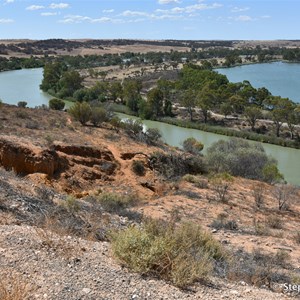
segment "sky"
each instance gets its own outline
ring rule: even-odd
[[[119,38],[138,39],[181,39],[203,40],[207,39],[230,40],[263,40],[286,39],[300,39],[299,29],[300,25],[300,0],[184,0],[75,0],[70,1],[64,0],[59,1],[35,0],[0,0],[0,39],[16,39],[23,38],[34,39],[67,38],[71,39],[80,38],[115,39]]]

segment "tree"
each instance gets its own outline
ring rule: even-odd
[[[117,82],[113,82],[110,86],[110,92],[112,100],[115,101],[119,98],[122,100],[123,100],[123,88],[120,82],[118,80]]]
[[[58,83],[58,84],[60,88],[60,92],[59,90],[60,97],[66,97],[73,96],[73,95],[75,91],[80,89],[84,86],[82,86],[83,79],[77,71],[67,71],[69,72],[64,72],[61,78]]]
[[[193,112],[195,107],[197,103],[197,99],[195,91],[192,89],[190,89],[183,92],[180,98],[180,104],[186,108],[190,116],[190,120],[193,121]]]
[[[77,121],[78,121],[83,125],[85,125],[90,119],[92,112],[90,105],[86,102],[81,102],[83,103],[77,102],[68,110],[68,111],[71,116]]]
[[[232,114],[233,110],[232,106],[229,102],[225,101],[227,102],[223,102],[220,107],[220,110],[222,114],[224,114],[225,119],[226,119],[228,115]]]
[[[43,91],[47,91],[52,90],[56,93],[59,89],[58,84],[59,80],[60,80],[62,75],[67,69],[66,65],[63,63],[57,62],[53,62],[55,63],[49,63],[45,64],[44,69],[43,75],[43,79],[41,84],[40,87]]]
[[[286,98],[282,98],[279,96],[274,96],[267,98],[264,104],[271,110],[271,117],[274,123],[276,131],[276,136],[279,137],[280,135],[280,130],[283,124],[283,122],[291,122],[290,116],[293,112],[295,109],[296,105],[290,99]]]
[[[210,110],[214,107],[216,99],[216,95],[213,90],[210,90],[208,86],[205,86],[200,92],[197,96],[197,105],[201,110],[204,117],[204,123],[207,123],[208,118],[210,114]]]
[[[258,119],[262,117],[262,114],[261,109],[255,106],[250,106],[252,107],[246,107],[244,113],[244,115],[246,119],[249,123],[251,127],[252,131],[256,130],[255,129],[255,125],[257,120]]]
[[[156,117],[155,118],[160,116],[163,115],[163,111],[164,99],[163,92],[158,88],[154,88],[150,90],[147,95],[147,102],[149,106],[152,113],[152,116]]]
[[[141,99],[140,90],[141,92],[142,85],[140,81],[134,80],[125,80],[123,84],[123,94],[126,104],[132,111],[137,112],[139,108],[139,103]]]
[[[57,110],[62,110],[65,106],[65,102],[63,100],[55,98],[54,98],[50,100],[49,101],[49,105],[50,109]]]
[[[247,103],[246,102],[244,98],[239,95],[232,95],[229,99],[229,103],[230,103],[233,109],[233,112],[239,114],[243,113],[245,107]]]

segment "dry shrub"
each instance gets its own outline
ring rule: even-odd
[[[134,206],[138,201],[137,197],[134,195],[121,195],[114,193],[103,192],[98,197],[97,195],[96,200],[99,204],[100,203],[104,210],[105,210],[112,213],[117,213],[127,208]]]
[[[30,296],[32,292],[32,287],[27,283],[19,276],[15,274],[14,275],[6,276],[1,275],[0,284],[0,299],[3,300],[25,300],[30,299]]]
[[[150,275],[170,281],[175,285],[179,287],[184,288],[196,281],[202,279],[206,279],[212,272],[215,261],[225,260],[226,254],[220,243],[215,240],[211,235],[203,231],[199,226],[192,223],[183,223],[177,226],[170,222],[146,220],[141,227],[133,226],[123,230],[112,232],[112,245],[115,256],[123,263],[133,270],[142,274]]]
[[[260,183],[261,184],[257,184],[253,185],[252,190],[252,191],[256,206],[259,208],[261,208],[264,204],[265,201],[264,196],[264,185]]]
[[[226,172],[224,173],[220,173],[212,176],[210,180],[211,185],[211,189],[215,192],[217,201],[224,203],[228,203],[228,195],[230,187],[231,186],[233,181],[233,177],[227,173]]]
[[[266,218],[266,225],[273,229],[283,229],[283,222],[281,218],[277,216],[271,215]]]

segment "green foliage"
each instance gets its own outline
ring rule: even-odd
[[[199,154],[202,151],[204,147],[204,145],[200,142],[195,139],[196,138],[190,137],[183,141],[183,147],[184,151],[188,152],[195,155]]]
[[[263,180],[267,179],[263,172],[264,168],[271,164],[276,170],[276,162],[266,154],[264,148],[259,144],[251,144],[248,142],[241,139],[231,139],[228,141],[221,140],[215,143],[210,147],[208,148],[206,158],[207,163],[211,171],[218,173],[223,172],[227,172],[234,176],[240,176],[245,178]]]
[[[59,97],[63,98],[68,97],[72,97],[75,91],[79,90],[82,86],[83,79],[77,71],[68,71],[63,73],[58,83],[59,91],[58,90]]]
[[[70,195],[68,195],[64,203],[63,204],[63,205],[69,212],[74,213],[79,211],[80,209],[79,201],[74,197]]]
[[[250,125],[252,130],[254,131],[256,122],[258,118],[259,119],[262,118],[262,112],[260,108],[255,106],[250,106],[252,107],[246,107],[244,113],[244,115],[247,121],[248,121]]]
[[[220,243],[215,240],[211,235],[205,232],[197,225],[190,223],[184,223],[177,227],[173,224],[160,221],[151,221],[149,220],[144,222],[140,228],[135,226],[130,227],[124,230],[117,231],[112,234],[112,244],[114,255],[120,259],[120,261],[136,272],[153,276],[170,281],[175,285],[179,287],[184,288],[198,280],[205,279],[212,273],[214,262],[224,260],[226,255]]]
[[[55,110],[63,110],[65,106],[65,102],[63,100],[55,98],[54,98],[50,100],[49,101],[49,108]]]
[[[284,177],[283,176],[279,171],[276,164],[274,163],[269,163],[265,165],[262,170],[262,179],[267,182],[272,184],[277,183],[281,181],[283,181]]]
[[[80,102],[76,102],[68,111],[71,116],[77,121],[78,121],[83,125],[85,125],[90,119],[92,112],[91,108],[89,104],[85,102],[81,103]]]
[[[17,104],[17,106],[21,108],[25,108],[26,107],[28,103],[25,101],[19,101]]]
[[[109,120],[108,114],[106,110],[107,109],[105,109],[101,107],[94,107],[92,110],[90,118],[91,123],[95,126],[99,126],[100,124]]]
[[[139,176],[144,176],[146,171],[145,168],[143,161],[138,160],[134,160],[132,163],[132,169],[135,174]]]

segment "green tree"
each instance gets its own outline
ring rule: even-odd
[[[196,92],[192,89],[188,89],[183,92],[180,98],[180,104],[186,108],[190,116],[190,120],[193,121],[193,115],[194,109],[196,105],[198,100],[197,101]]]
[[[208,86],[206,86],[198,93],[197,98],[197,105],[201,110],[204,118],[204,122],[207,123],[208,118],[210,114],[210,110],[215,106],[215,102],[217,97],[214,91],[212,90],[210,90]]]
[[[280,130],[284,122],[291,122],[290,116],[294,111],[296,106],[290,99],[286,98],[282,98],[279,96],[272,96],[267,99],[266,98],[265,104],[271,111],[271,117],[274,123],[276,132],[276,136],[279,137],[280,135]]]
[[[59,88],[58,84],[60,79],[61,79],[62,75],[67,69],[66,65],[63,63],[57,62],[53,62],[55,63],[48,63],[44,66],[43,79],[41,84],[40,87],[43,91],[47,91],[51,90],[56,93],[57,93]]]
[[[147,95],[147,101],[149,106],[152,113],[152,116],[155,117],[155,118],[163,115],[164,96],[162,91],[158,88],[154,88],[150,90]]]
[[[141,92],[142,85],[140,81],[134,80],[125,80],[123,84],[123,93],[126,104],[132,111],[137,112],[138,112],[139,107],[139,103],[141,99],[140,90]]]
[[[112,100],[115,101],[119,98],[122,100],[123,100],[123,89],[122,85],[118,80],[117,82],[113,82],[110,86],[110,92]]]
[[[255,125],[258,119],[262,117],[262,112],[260,108],[255,106],[250,106],[252,107],[246,107],[244,113],[244,115],[246,119],[249,123],[253,132],[255,129]]]
[[[84,86],[82,86],[83,79],[77,71],[67,71],[69,72],[64,72],[61,78],[58,83],[58,84],[60,88],[60,92],[59,90],[60,97],[68,97],[73,96],[73,95],[75,91],[80,89]]]
[[[225,102],[223,102],[220,106],[220,111],[223,115],[224,113],[225,120],[227,117],[227,116],[233,113],[233,108],[231,104],[227,101]]]
[[[83,125],[85,125],[90,119],[92,112],[92,110],[90,106],[87,102],[81,102],[83,103],[77,102],[68,110],[68,111],[71,116],[77,121],[78,121]]]

